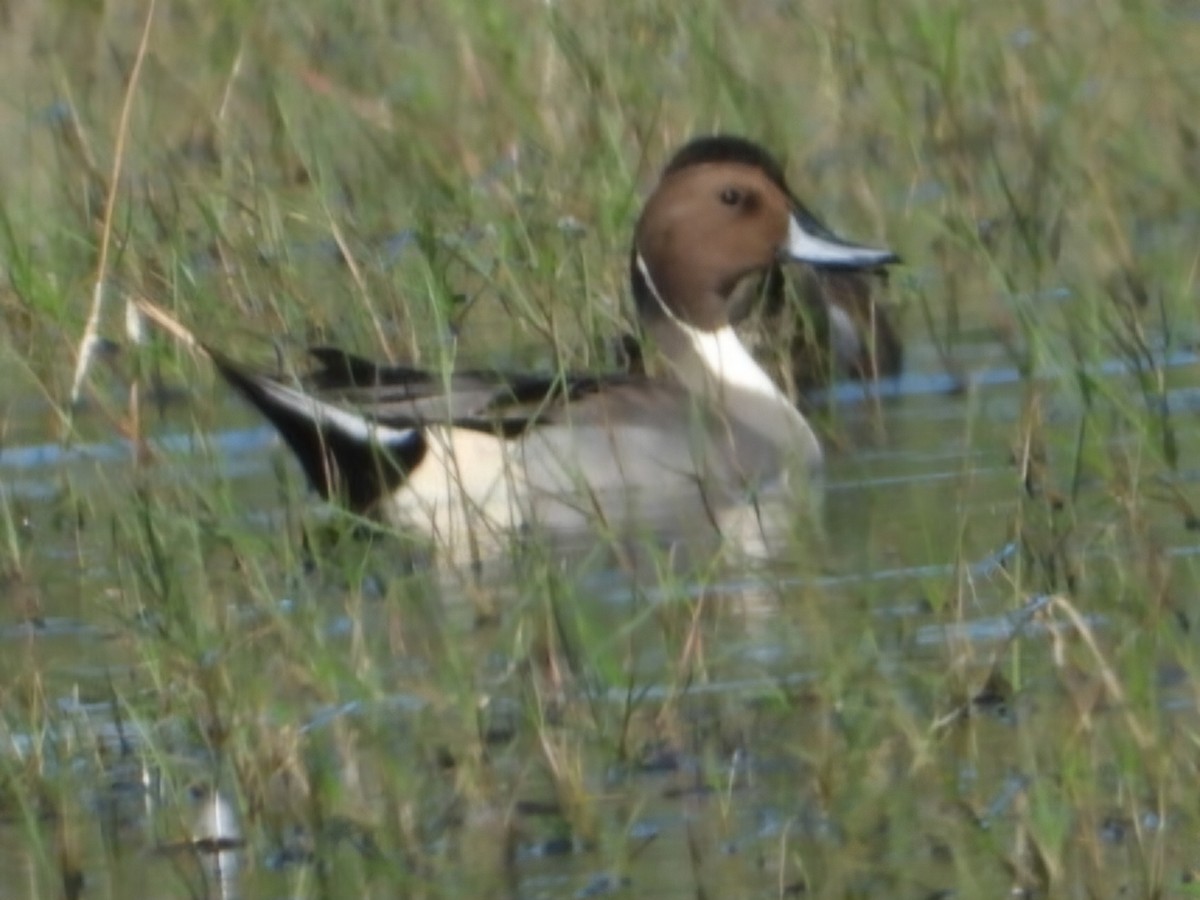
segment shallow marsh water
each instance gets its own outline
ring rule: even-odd
[[[337,541],[313,562],[295,542],[323,518],[273,434],[218,388],[216,418],[202,431],[189,407],[207,398],[178,395],[145,422],[154,462],[135,467],[130,448],[84,411],[72,446],[49,441],[45,404],[28,394],[9,405],[10,439],[0,456],[4,505],[24,566],[9,579],[0,680],[17,688],[24,712],[6,716],[4,769],[10,778],[34,768],[46,784],[45,809],[26,796],[0,831],[2,881],[48,890],[49,861],[68,856],[94,896],[132,896],[149,878],[159,896],[268,896],[317,890],[341,897],[398,879],[415,889],[496,895],[498,882],[514,896],[697,896],[796,896],[818,883],[822,894],[934,891],[962,880],[963,828],[1020,842],[1014,822],[1048,777],[1027,745],[1048,731],[1101,728],[1124,712],[1063,644],[1113,641],[1143,589],[1120,585],[1145,571],[1147,547],[1122,534],[1110,496],[1083,478],[1064,529],[1022,508],[1050,487],[1022,487],[1010,438],[1030,385],[998,367],[976,374],[970,388],[950,394],[917,349],[913,372],[871,400],[860,386],[843,388],[823,416],[836,440],[828,471],[820,559],[681,571],[670,564],[643,574],[535,560],[459,580],[398,561],[395,536]],[[220,751],[219,710],[205,723],[172,708],[163,675],[176,640],[195,666],[270,700],[244,728],[291,737],[270,772],[251,778]],[[1193,808],[1115,789],[1098,821],[1076,821],[1121,873],[1126,845],[1164,828],[1170,848],[1200,828]],[[416,828],[429,871],[383,849],[370,786],[391,754],[418,760],[429,757]],[[1180,629],[1195,618],[1200,545],[1169,502],[1147,526]],[[1199,724],[1188,663],[1165,655],[1145,676],[1161,730],[1188,732]],[[536,760],[556,759],[542,744],[580,728],[581,702],[594,723],[626,719],[627,735],[564,740],[590,810],[581,820]],[[371,690],[352,677],[345,697],[309,696],[288,655],[296,630],[321,647],[322,665],[371,666]],[[193,543],[172,565],[204,585],[204,614],[172,608],[194,592],[164,585],[157,598],[144,544],[157,532]],[[1197,357],[1181,352],[1168,359],[1181,459],[1197,450]],[[490,757],[490,789],[465,790],[454,774],[472,741]],[[353,812],[313,817],[303,803],[318,770]],[[199,843],[215,786],[237,830],[228,843]],[[465,742],[445,720],[445,705],[478,702],[479,734]],[[1081,414],[1066,397],[1047,397],[1042,414],[1068,435]],[[180,520],[199,497],[219,497],[200,538]],[[984,892],[1004,890],[1014,876],[999,864],[968,879]],[[144,534],[122,521],[130,491],[146,497]],[[535,638],[525,633],[540,606],[568,621]],[[362,732],[377,744],[359,759],[346,735]],[[465,682],[435,675],[449,652]],[[166,665],[138,659],[159,636]],[[1194,493],[1195,472],[1178,472],[1179,486]],[[882,722],[911,731],[904,740],[881,730]],[[864,792],[843,789],[852,778],[868,779]],[[208,630],[206,635],[172,636],[172,628]],[[1102,378],[1129,379],[1116,362]],[[873,703],[897,705],[881,721]],[[238,643],[259,646],[240,661]],[[179,678],[194,691],[196,669]]]

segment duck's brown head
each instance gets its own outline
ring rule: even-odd
[[[631,279],[640,317],[653,331],[663,320],[712,333],[730,324],[735,288],[751,274],[767,271],[782,261],[793,260],[827,268],[867,268],[895,261],[895,254],[847,242],[828,231],[791,195],[779,164],[760,146],[739,138],[717,137],[694,140],[675,154],[645,206],[636,228],[631,264]]]

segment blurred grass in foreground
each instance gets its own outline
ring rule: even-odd
[[[207,337],[254,355],[318,340],[421,364],[605,365],[604,341],[625,322],[626,245],[641,196],[670,151],[694,133],[745,133],[784,155],[798,192],[839,231],[892,246],[907,260],[893,287],[918,370],[964,372],[985,364],[1015,366],[1023,379],[999,400],[976,394],[877,414],[882,447],[833,458],[832,481],[892,473],[889,446],[946,454],[947,484],[833,492],[827,556],[796,563],[806,574],[863,573],[940,561],[947,570],[888,582],[763,577],[746,590],[720,565],[679,575],[664,556],[632,586],[606,587],[533,552],[501,586],[404,569],[397,539],[312,541],[309,500],[293,471],[239,481],[212,455],[48,475],[49,499],[31,501],[0,487],[0,576],[7,595],[0,764],[0,864],[33,894],[130,895],[151,870],[162,895],[205,891],[189,856],[121,851],[171,843],[213,786],[235,798],[248,844],[246,896],[538,896],[608,888],[651,897],[990,895],[1016,887],[1033,896],[1185,895],[1194,889],[1197,696],[1195,511],[1198,438],[1195,367],[1161,369],[1163,352],[1197,346],[1200,7],[1188,3],[660,2],[179,2],[159,3],[137,84],[111,225],[104,335],[123,341],[123,296],[150,296]],[[0,3],[0,447],[56,440],[95,275],[122,105],[148,7],[124,2]],[[208,366],[158,339],[89,378],[90,412],[75,419],[77,441],[168,427],[203,436],[229,417]],[[194,389],[181,414],[129,422],[124,380],[133,370]],[[153,817],[119,804],[145,767],[171,801]],[[1011,540],[1007,565],[977,576],[971,564]],[[61,638],[38,630],[63,618],[99,629]],[[1101,378],[1097,365],[1124,359],[1137,375]],[[853,436],[851,414],[835,411],[826,427]]]

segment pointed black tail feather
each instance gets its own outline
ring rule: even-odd
[[[378,501],[398,488],[424,456],[427,446],[421,429],[376,429],[371,422],[343,409],[334,414],[322,412],[328,405],[316,397],[306,398],[300,392],[266,376],[255,373],[210,347],[206,351],[225,380],[273,425],[299,462],[313,488],[325,499],[339,500],[353,511],[365,513]]]

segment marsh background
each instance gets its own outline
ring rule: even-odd
[[[1200,412],[1196,275],[1200,202],[1200,7],[1191,2],[763,2],[247,2],[1,2],[0,16],[0,896],[158,896],[689,897],[1192,896],[1200,837],[1197,597]],[[266,362],[316,341],[425,365],[609,366],[606,339],[626,323],[626,251],[633,215],[667,154],[690,136],[720,130],[748,135],[784,155],[795,189],[839,231],[901,252],[890,296],[909,344],[908,375],[883,398],[846,390],[816,412],[830,451],[825,535],[766,566],[674,565],[668,552],[632,577],[605,553],[569,564],[529,547],[503,578],[450,574],[409,562],[393,534],[368,539],[318,506],[269,432],[217,382],[207,362],[155,331],[129,342],[125,300],[148,297],[221,346]],[[98,279],[106,286],[98,332],[110,342],[70,409],[73,368]],[[238,840],[192,844],[216,795],[236,813]]]

